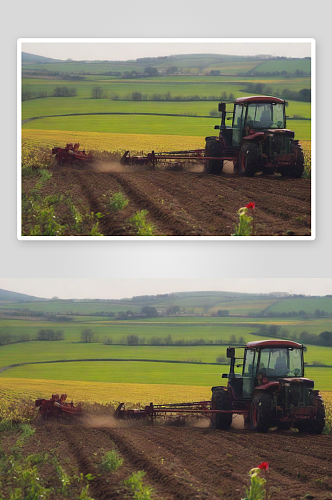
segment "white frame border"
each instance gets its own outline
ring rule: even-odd
[[[236,241],[246,241],[250,240],[257,241],[267,240],[298,241],[311,241],[316,239],[316,40],[312,38],[110,38],[20,38],[17,42],[17,239],[23,241],[34,241],[38,240],[47,241],[76,241],[135,240],[152,240],[163,241],[168,240],[223,241],[227,240]],[[21,56],[23,43],[154,43],[232,43],[311,43],[311,87],[312,91],[311,104],[311,236],[249,236],[245,237],[223,236],[108,236],[99,237],[93,236],[22,236],[21,231],[22,222],[21,205],[21,194],[22,190],[21,169],[22,115],[21,86],[22,82],[22,63]]]

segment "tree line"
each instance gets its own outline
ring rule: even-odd
[[[59,329],[55,330],[51,329],[40,329],[35,336],[31,336],[27,333],[13,334],[9,332],[0,332],[0,346],[15,343],[27,342],[32,341],[57,341],[64,340],[64,331]]]
[[[258,313],[254,313],[248,314],[248,317],[259,318],[279,318],[296,317],[300,317],[301,319],[305,319],[325,317],[332,317],[332,312],[328,312],[317,308],[312,314],[303,310],[295,311],[289,311],[285,312],[285,311],[280,312],[276,311],[262,311]]]
[[[283,328],[278,325],[261,325],[256,333],[257,335],[266,337],[281,338],[295,341],[296,342],[328,347],[332,347],[332,332],[328,331],[324,331],[318,334],[310,333],[306,331],[303,331],[299,333],[291,333],[286,329]]]
[[[50,93],[46,90],[39,90],[37,93],[28,88],[22,88],[22,101],[51,97],[73,97],[77,96],[77,87],[58,86],[54,88],[53,92]]]
[[[154,336],[147,338],[132,334],[130,334],[119,339],[115,342],[112,337],[104,337],[102,341],[103,345],[119,345],[138,346],[142,345],[161,346],[194,346],[217,345],[244,345],[244,339],[242,335],[238,338],[234,335],[231,336],[228,341],[217,339],[173,339],[171,335],[164,337],[158,336]],[[84,329],[81,333],[80,341],[83,343],[100,343],[99,335],[91,329]]]
[[[259,94],[273,95],[273,96],[296,101],[311,102],[311,89],[307,89],[305,88],[298,91],[291,90],[286,88],[281,91],[277,90],[278,89],[273,90],[271,86],[260,82],[256,83],[247,83],[245,86],[245,92]]]
[[[237,76],[244,77],[268,77],[281,76],[287,78],[310,76],[312,72],[306,72],[302,70],[297,69],[292,73],[285,71],[287,70],[277,71],[267,71],[263,72],[261,71],[257,71],[241,72],[237,73]]]

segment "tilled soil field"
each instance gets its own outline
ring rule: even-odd
[[[206,175],[199,171],[129,171],[129,166],[125,171],[119,166],[104,168],[98,164],[94,169],[79,169],[64,167],[55,170],[50,181],[41,189],[44,197],[65,193],[79,210],[103,214],[99,221],[99,231],[105,236],[122,236],[135,235],[135,228],[128,220],[138,211],[147,210],[146,220],[154,226],[153,235],[160,236],[231,236],[238,221],[238,210],[250,202],[254,202],[256,206],[254,214],[255,235],[260,236],[309,236],[311,232],[311,179],[282,178],[276,175],[244,178],[225,171],[221,176]],[[126,208],[115,213],[110,210],[109,202],[111,195],[117,192],[122,192],[129,202]],[[56,214],[60,219],[61,224],[67,224],[71,216],[68,210],[55,207]],[[23,191],[28,198],[33,185],[26,181],[23,185]],[[73,226],[63,235],[77,235],[85,233],[73,230]],[[28,222],[23,218],[23,234],[29,234]]]
[[[332,488],[332,437],[325,435],[320,436],[279,431],[266,434],[255,434],[249,431],[233,429],[225,432],[205,427],[177,427],[157,424],[153,426],[136,423],[131,426],[117,426],[98,417],[84,424],[70,425],[49,422],[38,426],[25,449],[25,453],[38,453],[56,448],[59,460],[67,473],[72,469],[84,474],[91,474],[95,477],[90,482],[89,495],[96,500],[132,498],[123,482],[134,472],[145,471],[144,483],[150,485],[154,492],[152,498],[165,500],[222,499],[239,500],[245,497],[245,489],[249,484],[249,470],[264,461],[269,462],[268,479],[269,493],[271,500],[309,499],[326,500],[331,498]],[[123,465],[115,472],[101,472],[100,459],[104,452],[114,448],[123,459]],[[49,488],[54,480],[51,474],[46,481]]]

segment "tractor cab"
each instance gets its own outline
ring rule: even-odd
[[[298,379],[304,376],[304,369],[303,354],[304,346],[295,342],[283,340],[266,340],[262,341],[250,342],[244,347],[244,355],[240,358],[235,356],[235,348],[230,346],[227,350],[227,357],[230,358],[230,370],[229,374],[224,374],[223,378],[228,378],[228,384],[233,394],[234,399],[250,399],[255,388],[262,386],[281,379]],[[235,368],[242,367],[242,374],[235,372]],[[236,360],[240,360],[243,362],[237,365]]]
[[[281,129],[285,129],[286,125],[286,120],[285,111],[286,101],[275,97],[265,96],[253,96],[235,99],[234,109],[231,117],[226,118],[226,107],[225,103],[219,103],[219,110],[222,114],[222,121],[220,126],[214,127],[220,130],[220,136],[226,143],[228,147],[239,148],[244,137],[253,135],[257,132],[265,130]],[[232,119],[232,127],[227,127],[225,121]]]

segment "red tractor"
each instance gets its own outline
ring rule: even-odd
[[[253,96],[235,99],[232,117],[226,118],[226,106],[224,102],[219,103],[219,111],[222,115],[221,124],[213,127],[220,130],[219,137],[206,137],[205,157],[208,158],[205,163],[205,172],[217,175],[222,172],[224,160],[233,161],[235,171],[244,176],[251,177],[257,172],[268,174],[279,173],[283,176],[300,178],[304,170],[304,156],[302,148],[298,141],[293,139],[295,135],[293,131],[286,129],[286,116],[285,111],[286,101],[275,97],[265,96]],[[232,127],[225,126],[226,120],[232,119]]]
[[[227,429],[231,426],[233,414],[243,414],[246,426],[257,432],[265,432],[271,427],[276,426],[281,429],[287,429],[294,427],[301,431],[305,431],[318,434],[322,433],[325,423],[325,411],[323,401],[318,391],[314,389],[314,381],[304,378],[304,365],[303,356],[304,346],[295,342],[286,340],[263,340],[248,343],[244,348],[244,354],[241,358],[235,357],[235,348],[230,346],[227,350],[227,356],[230,360],[230,369],[229,374],[223,374],[222,378],[228,378],[227,387],[222,386],[212,387],[212,410],[218,410],[222,412],[212,413],[212,421],[216,429]],[[235,373],[235,367],[242,367],[242,374]],[[242,360],[240,364],[235,364],[238,359]]]

